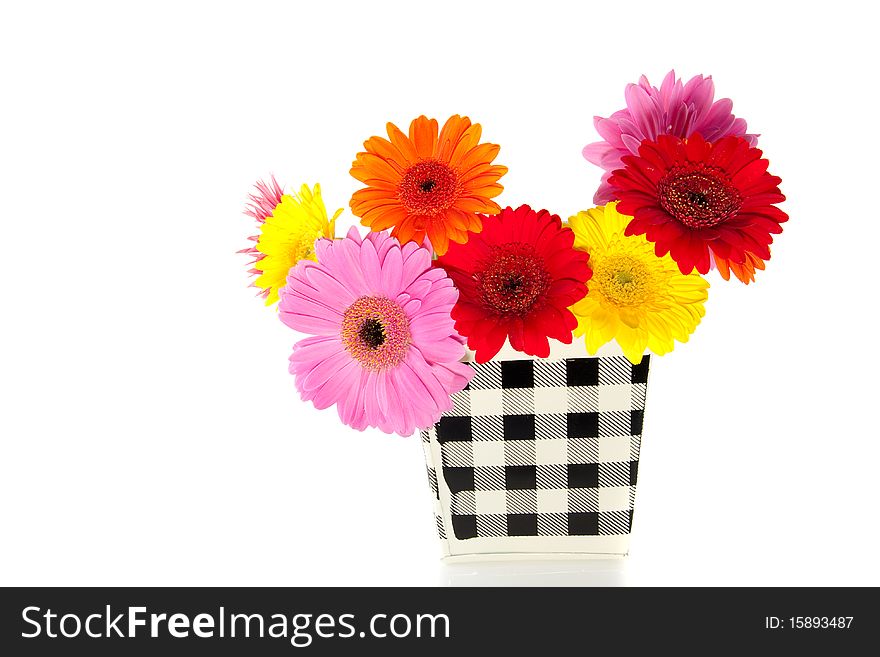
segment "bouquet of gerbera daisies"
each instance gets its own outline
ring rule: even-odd
[[[507,167],[494,163],[500,146],[481,141],[481,126],[456,115],[443,124],[423,116],[412,121],[407,134],[389,122],[386,138],[372,136],[352,164],[351,175],[365,185],[350,198],[350,209],[370,231],[335,237],[334,224],[342,209],[328,216],[318,184],[288,195],[275,180],[257,184],[246,212],[260,224],[250,249],[255,285],[269,306],[279,300],[279,319],[306,336],[294,345],[289,367],[301,397],[321,409],[335,405],[343,423],[360,430],[371,427],[406,436],[422,429],[438,505],[438,527],[453,540],[519,536],[613,536],[629,532],[649,352],[661,356],[688,339],[704,315],[710,269],[750,284],[769,258],[772,239],[788,216],[775,205],[785,199],[744,120],[734,117],[729,99],[715,101],[712,78],[696,77],[684,84],[670,71],[658,90],[644,78],[625,89],[626,107],[594,123],[603,140],[584,147],[583,156],[606,171],[593,198],[597,206],[574,214],[566,221],[544,209],[500,207],[496,202]],[[564,480],[549,480],[548,466],[565,466]],[[626,487],[626,504],[606,491]],[[627,465],[620,477],[606,465]],[[567,493],[550,501],[548,490]],[[570,491],[582,491],[580,507]]]

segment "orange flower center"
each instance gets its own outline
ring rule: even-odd
[[[460,186],[457,173],[446,164],[436,160],[424,159],[409,167],[405,172],[398,188],[398,198],[410,214],[431,215],[440,213],[448,209],[454,204],[460,193]]]
[[[361,297],[349,306],[343,314],[341,338],[346,349],[364,368],[378,371],[397,366],[405,359],[410,342],[409,320],[399,304],[385,297]]]
[[[476,273],[477,288],[484,305],[498,314],[524,316],[541,303],[551,283],[551,276],[546,270],[543,259],[530,244],[511,243],[493,247],[492,253],[483,266],[482,270]]]
[[[677,167],[668,172],[658,183],[659,200],[662,207],[684,225],[694,229],[713,227],[735,216],[741,208],[742,198],[735,186],[731,184],[724,172],[714,167],[699,164],[688,167]]]

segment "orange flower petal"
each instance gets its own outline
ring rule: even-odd
[[[468,223],[467,213],[458,208],[450,208],[446,214],[446,224],[449,230],[453,230],[466,231]]]
[[[479,195],[488,198],[493,198],[499,195],[504,189],[500,184],[492,184],[494,185],[489,185],[475,189],[469,190],[470,194],[475,196]]]
[[[368,213],[378,208],[388,207],[389,208],[400,208],[405,213],[405,211],[396,203],[392,200],[377,200],[360,201],[353,198],[350,205],[353,212],[362,217]]]
[[[721,276],[725,281],[729,281],[730,277],[730,270],[728,266],[728,261],[721,258],[715,257],[714,259],[716,267],[718,271]]]
[[[374,231],[380,231],[388,229],[404,221],[406,217],[406,213],[401,207],[387,206],[382,206],[370,210],[363,215],[361,222],[363,225],[367,225]]]
[[[469,118],[455,115],[447,120],[440,133],[437,153],[436,157],[442,161],[449,162],[454,150],[459,143],[462,137],[471,125]]]
[[[409,131],[409,138],[412,142],[420,158],[430,158],[434,156],[437,148],[438,136],[438,122],[434,119],[429,119],[423,115],[412,121]]]
[[[351,175],[360,181],[365,182],[372,178],[376,178],[394,183],[398,183],[403,176],[385,160],[377,155],[372,153],[360,153],[352,166]]]
[[[729,281],[731,272],[738,280],[747,285],[755,281],[755,276],[756,270],[764,270],[766,265],[764,261],[752,252],[745,252],[745,261],[742,263],[737,263],[730,259],[721,258],[716,255],[714,257],[715,263],[719,273],[725,281]]]
[[[401,223],[397,225],[392,233],[402,244],[410,241],[414,241],[420,243],[424,241],[425,234],[424,225],[424,218],[416,215],[408,215]]]
[[[462,194],[468,196],[476,197],[485,196],[487,191],[492,191],[496,187],[503,187],[497,184],[498,176],[485,176],[468,182],[462,185]],[[492,194],[493,197],[498,194]]]
[[[476,214],[468,214],[468,231],[472,233],[480,233],[482,230],[482,220],[480,216]],[[494,207],[492,214],[500,213],[500,208],[497,204],[491,203]]]
[[[483,212],[489,214],[493,213],[499,207],[495,203],[483,197],[469,197],[460,197],[456,202],[456,208],[462,211],[466,214]]]
[[[480,164],[461,174],[460,180],[473,186],[479,186],[481,178],[495,178],[484,182],[496,182],[498,178],[506,174],[508,170],[506,166],[500,165],[491,166],[486,164]],[[477,181],[475,185],[473,181]]]
[[[399,149],[386,139],[379,137],[373,137],[364,142],[364,146],[368,152],[372,152],[386,160],[393,166],[399,169],[401,173],[412,163]]]
[[[399,183],[394,183],[380,178],[370,177],[363,181],[366,184],[371,188],[384,191],[390,197],[397,198],[399,190]]]
[[[447,233],[451,242],[455,242],[461,244],[465,244],[468,240],[468,234],[466,230],[454,228],[455,227],[447,227]]]
[[[478,124],[473,124],[467,129],[458,142],[449,158],[449,162],[451,166],[461,169],[460,164],[463,158],[479,145],[479,141],[481,134],[481,126]]]
[[[474,147],[465,154],[456,165],[460,171],[467,171],[476,165],[493,161],[500,151],[500,146],[496,144],[485,143],[479,144]]]
[[[410,162],[416,162],[419,158],[418,153],[414,145],[406,135],[392,123],[388,123],[386,127],[391,142],[403,155]]]
[[[396,191],[390,191],[384,188],[376,187],[368,187],[356,191],[353,195],[352,199],[356,198],[360,201],[370,201],[384,199],[397,201],[397,195]]]
[[[446,226],[442,219],[436,220],[431,220],[427,227],[427,235],[435,252],[439,255],[444,255],[447,251],[449,247],[449,239]]]

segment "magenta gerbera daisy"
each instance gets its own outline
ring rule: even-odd
[[[460,361],[465,351],[463,339],[456,333],[450,313],[459,295],[445,271],[431,267],[431,251],[413,242],[402,245],[384,232],[373,232],[363,239],[354,227],[343,240],[320,239],[316,244],[318,262],[302,261],[290,271],[286,287],[281,290],[280,319],[292,329],[313,335],[295,344],[289,367],[301,396],[320,409],[336,404],[341,421],[354,428],[376,427],[387,433],[406,435],[433,425],[443,412],[452,408],[451,395],[465,387],[474,371]]]
[[[714,100],[714,84],[711,77],[695,76],[686,83],[676,77],[674,71],[669,71],[659,89],[651,85],[645,76],[641,77],[638,84],[628,84],[625,91],[626,107],[607,118],[594,117],[594,124],[603,141],[589,144],[583,150],[583,156],[590,162],[604,169],[601,185],[594,197],[594,203],[600,205],[616,199],[608,180],[614,170],[622,168],[622,156],[636,155],[643,140],[656,141],[661,134],[684,138],[699,132],[708,142],[715,142],[726,136],[741,136],[753,147],[757,142],[757,135],[748,134],[746,121],[731,114],[732,100],[726,99]]]

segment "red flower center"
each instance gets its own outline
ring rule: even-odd
[[[511,243],[492,247],[492,254],[485,262],[481,271],[476,273],[477,289],[484,305],[499,314],[525,316],[534,308],[542,303],[551,283],[551,277],[545,267],[543,259],[531,244]]]
[[[729,180],[722,170],[701,163],[687,167],[677,167],[670,170],[658,183],[658,191],[661,207],[687,227],[697,229],[715,226],[735,216],[741,208],[742,198],[739,192]]]
[[[453,205],[460,193],[458,177],[455,171],[444,163],[435,160],[425,159],[409,167],[405,172],[398,188],[398,198],[409,213],[423,215],[431,215],[443,212]]]

